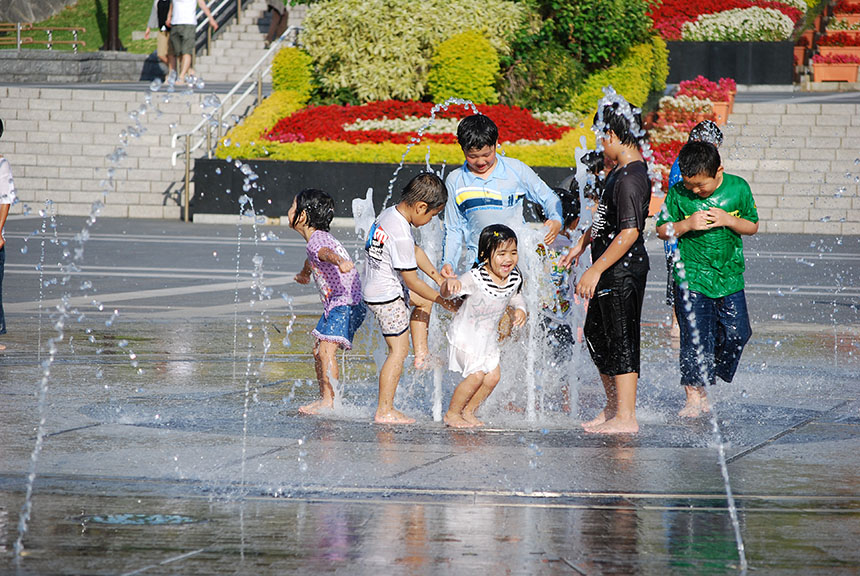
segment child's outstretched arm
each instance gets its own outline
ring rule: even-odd
[[[445,279],[431,262],[429,258],[420,246],[416,245],[415,248],[415,255],[418,268],[424,272],[429,277],[439,286],[441,286]]]
[[[295,276],[295,281],[300,284],[307,284],[310,282],[312,269],[311,265],[308,259],[306,259],[303,266],[302,270]]]
[[[419,278],[416,270],[403,270],[400,273],[404,282],[409,289],[422,297],[434,303],[441,305],[447,309],[456,310],[454,303],[442,297],[439,292],[427,285],[424,281]]]
[[[335,251],[328,247],[322,247],[318,252],[317,256],[321,261],[331,263],[337,265],[341,273],[346,273],[354,268],[354,263],[348,258],[344,258],[337,254]]]
[[[572,263],[577,264],[580,256],[591,243],[591,227],[589,227],[579,239],[559,261],[559,265],[565,268],[569,268]]]

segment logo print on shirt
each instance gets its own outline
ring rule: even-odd
[[[387,233],[375,221],[369,233],[365,248],[369,256],[377,260],[383,260],[383,249],[388,237]]]

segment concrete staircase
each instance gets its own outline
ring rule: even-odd
[[[105,216],[179,219],[182,213],[184,186],[184,162],[171,166],[171,134],[191,129],[201,120],[203,93],[188,95],[176,91],[166,103],[164,89],[152,94],[152,107],[140,120],[146,131],[140,137],[128,139],[127,157],[114,164],[108,158],[121,143],[120,133],[134,124],[129,114],[141,109],[150,90],[142,88],[138,91],[97,89],[0,86],[0,118],[4,119],[5,131],[0,142],[0,151],[10,162],[20,202],[11,209],[13,214],[24,213],[28,207],[36,212],[50,199],[61,215],[89,215],[93,201],[101,200],[106,204],[101,213]],[[102,183],[115,165],[114,184],[106,196]]]
[[[265,53],[264,41],[271,21],[265,0],[253,0],[249,2],[243,2],[243,14],[239,24],[233,21],[221,31],[213,42],[209,55],[204,52],[197,56],[195,68],[198,74],[208,82],[237,82]],[[303,19],[306,8],[305,6],[288,7],[288,26],[299,25]]]
[[[838,97],[820,95],[796,99],[802,103],[736,103],[725,130],[726,139],[721,150],[725,169],[748,180],[756,200],[761,221],[760,231],[833,235],[860,234],[860,104],[838,104]]]

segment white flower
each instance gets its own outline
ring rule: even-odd
[[[423,129],[422,133],[429,134],[456,134],[459,119],[453,118],[435,118],[432,124],[427,128],[428,119],[424,117],[408,116],[410,117],[390,119],[386,117],[379,119],[371,119],[367,120],[359,119],[350,124],[345,124],[342,128],[346,131],[384,130],[395,133],[417,132]]]
[[[546,124],[561,126],[573,127],[577,126],[582,122],[582,118],[575,112],[562,110],[560,107],[553,111],[532,111],[531,114],[534,118]]]
[[[828,31],[860,30],[860,21],[856,22],[852,24],[848,20],[842,19],[834,19],[827,23]]]
[[[774,1],[791,6],[799,10],[804,14],[808,11],[808,6],[805,0],[774,0]]]
[[[682,39],[686,41],[779,41],[788,39],[794,29],[794,24],[790,18],[781,12],[770,8],[751,7],[751,8],[729,10],[713,14],[704,14],[699,16],[695,22],[687,22],[682,25]]]
[[[659,100],[659,108],[662,110],[675,110],[683,112],[698,113],[709,114],[713,112],[712,102],[708,99],[701,99],[694,97],[683,95],[675,97],[665,96]]]

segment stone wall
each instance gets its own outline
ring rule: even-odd
[[[154,55],[133,54],[124,52],[84,52],[76,54],[63,51],[33,50],[0,50],[0,77],[4,82],[19,83],[66,83],[123,82],[145,80],[150,80],[161,74]]]

